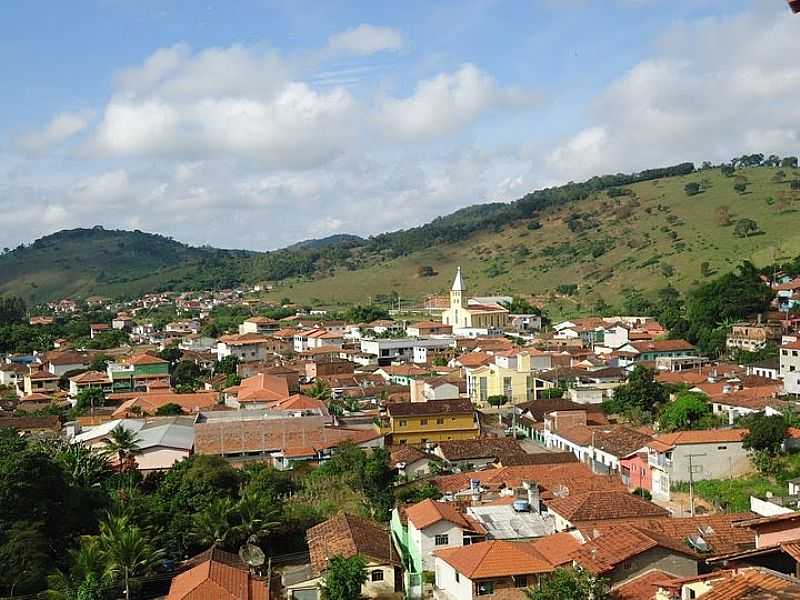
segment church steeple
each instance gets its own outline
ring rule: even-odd
[[[462,294],[465,290],[465,286],[462,275],[461,267],[458,268],[450,293],[450,304],[452,309],[464,307],[463,295]]]

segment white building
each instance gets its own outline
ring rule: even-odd
[[[800,394],[800,342],[796,341],[783,345],[780,350],[780,375],[783,379],[785,392],[789,394]]]

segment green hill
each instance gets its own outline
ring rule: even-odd
[[[270,298],[339,306],[396,294],[406,301],[418,301],[428,294],[446,291],[456,266],[463,266],[472,292],[520,295],[570,309],[586,309],[599,298],[612,303],[626,285],[652,290],[669,282],[684,290],[713,273],[727,271],[746,258],[760,265],[800,254],[800,191],[792,189],[800,175],[796,169],[763,166],[739,169],[728,177],[719,168],[696,170],[690,163],[628,175],[612,175],[534,192],[514,202],[474,205],[419,227],[362,239],[352,235],[301,243],[287,249],[263,253],[190,247],[159,235],[97,228],[58,232],[0,257],[0,294],[15,293],[31,301],[94,295],[130,296],[161,289],[199,289],[265,281],[276,283]],[[736,223],[744,218],[756,221],[759,231],[746,237],[736,236]],[[684,188],[689,183],[701,184],[701,193],[689,196]]]

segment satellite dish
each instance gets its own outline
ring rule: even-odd
[[[561,498],[567,497],[569,494],[569,488],[563,484],[559,484],[553,491],[553,495],[556,497]]]
[[[251,536],[245,544],[240,547],[239,554],[240,559],[250,567],[255,568],[262,566],[265,561],[265,555],[258,545],[254,544],[255,536]]]

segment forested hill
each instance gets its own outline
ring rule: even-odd
[[[477,204],[417,227],[378,235],[367,239],[346,235],[298,243],[284,250],[263,253],[190,247],[160,235],[98,228],[62,231],[0,256],[0,294],[17,294],[32,302],[72,296],[106,295],[121,298],[164,289],[205,289],[268,281],[278,282],[278,294],[299,301],[359,302],[376,293],[398,291],[416,297],[445,288],[453,267],[462,263],[476,291],[504,291],[532,295],[578,288],[591,291],[611,285],[610,297],[618,292],[617,278],[632,270],[662,282],[665,278],[684,288],[699,277],[699,263],[707,262],[706,271],[727,270],[741,258],[759,259],[757,253],[790,254],[800,230],[793,189],[800,178],[795,159],[765,159],[760,154],[721,168],[707,165],[697,171],[691,162],[627,175],[608,175],[533,192],[511,203]],[[741,220],[755,221],[757,228],[739,236],[735,230]]]

